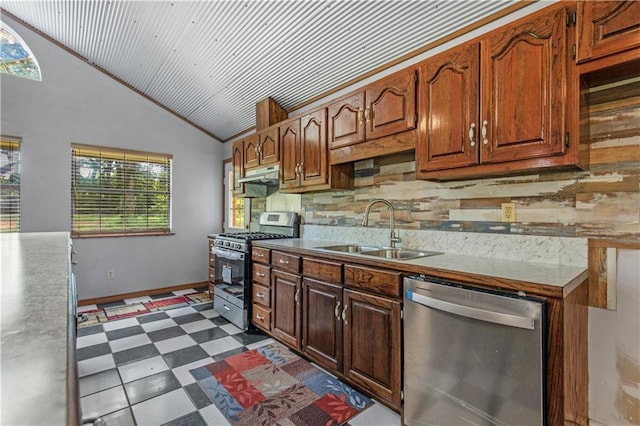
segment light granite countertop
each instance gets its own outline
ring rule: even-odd
[[[75,370],[68,369],[69,363],[69,349],[75,350],[75,344],[69,347],[70,313],[68,277],[69,269],[69,234],[65,232],[50,233],[32,233],[0,234],[1,291],[0,295],[1,325],[1,425],[57,425],[72,424],[77,421],[77,416],[72,411],[77,408],[72,389],[68,389],[68,375],[75,379]]]
[[[406,260],[398,260],[374,258],[362,254],[348,253],[338,253],[320,249],[328,246],[346,244],[342,242],[312,239],[280,239],[255,241],[254,245],[275,249],[292,249],[306,255],[316,255],[329,256],[345,262],[351,262],[374,266],[389,267],[412,274],[421,274],[439,276],[448,273],[468,275],[471,281],[475,281],[485,286],[491,286],[494,281],[496,287],[502,288],[509,287],[517,290],[517,284],[522,283],[524,288],[528,285],[533,285],[541,289],[541,293],[556,296],[562,296],[567,294],[576,286],[585,280],[588,275],[586,268],[575,266],[530,262],[446,253],[437,255]],[[425,247],[422,251],[428,251]]]

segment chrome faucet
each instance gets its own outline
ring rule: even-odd
[[[388,201],[384,199],[374,199],[367,205],[364,213],[364,217],[362,222],[362,226],[368,226],[368,219],[371,207],[377,203],[382,203],[388,206],[390,213],[390,246],[395,247],[397,243],[402,240],[396,235],[394,227],[394,209],[392,204]]]

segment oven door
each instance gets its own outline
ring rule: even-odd
[[[248,302],[246,285],[248,284],[249,273],[248,270],[248,263],[246,260],[246,254],[242,252],[217,247],[214,249],[215,259],[215,280],[214,295],[242,309],[246,308]]]

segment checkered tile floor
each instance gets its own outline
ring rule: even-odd
[[[109,426],[120,425],[152,426],[157,425],[229,425],[227,421],[199,387],[190,373],[192,369],[223,359],[229,356],[273,342],[271,338],[259,332],[246,333],[216,314],[210,302],[78,328],[77,349],[81,404],[84,418],[101,416]],[[378,403],[349,421],[349,425],[400,425],[400,416]],[[79,307],[80,312],[95,307]]]

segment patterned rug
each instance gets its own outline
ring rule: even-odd
[[[202,303],[211,303],[212,299],[210,298],[209,293],[205,291],[178,296],[161,299],[107,307],[97,309],[83,312],[77,315],[77,319],[78,327],[82,327],[107,322],[113,320],[128,318],[153,312],[167,310]]]
[[[232,425],[334,425],[341,425],[373,403],[370,399],[327,373],[294,354],[281,344],[276,342],[269,345],[235,355],[225,359],[190,371],[202,389]]]

